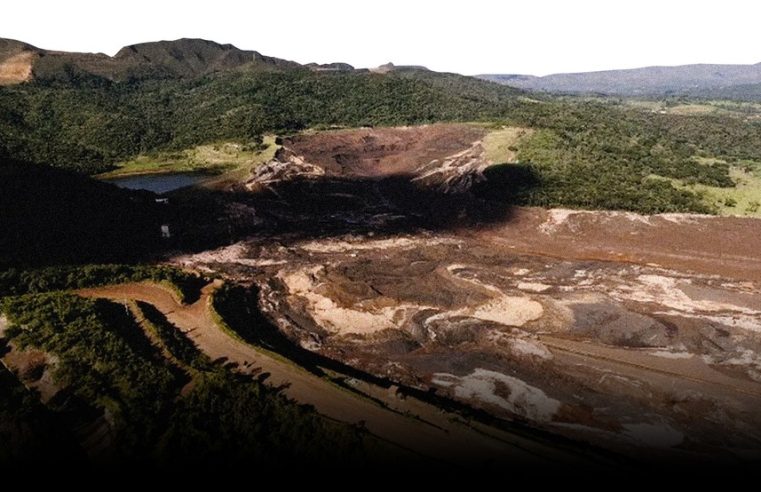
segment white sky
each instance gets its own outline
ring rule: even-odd
[[[761,63],[761,4],[752,0],[617,0],[520,0],[461,0],[453,1],[385,0],[367,1],[313,0],[247,1],[213,0],[174,2],[151,0],[90,1],[84,0],[25,0],[5,3],[0,10],[0,37],[18,39],[46,49],[102,52],[113,55],[121,46],[142,42],[183,37],[200,37],[303,63],[343,61],[358,67],[369,67],[392,61],[397,64],[421,64],[435,70],[465,73],[525,73],[541,75],[551,73],[694,63]]]

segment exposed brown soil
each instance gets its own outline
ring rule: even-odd
[[[0,62],[0,85],[7,85],[16,84],[30,80],[32,76],[32,66],[38,54],[31,52],[21,52],[10,57]]]
[[[434,160],[440,160],[469,148],[473,143],[484,136],[484,130],[475,126],[438,124],[426,126],[349,130],[299,135],[285,139],[283,145],[297,155],[325,170],[325,175],[347,177],[352,176],[373,177],[403,174],[414,174],[418,169]]]
[[[214,360],[224,360],[236,364],[240,371],[254,375],[266,374],[266,383],[282,388],[285,394],[301,403],[313,405],[320,413],[338,420],[355,424],[361,423],[373,434],[408,451],[430,458],[460,464],[466,464],[487,456],[498,461],[514,461],[540,463],[583,461],[583,456],[575,457],[541,443],[493,429],[486,433],[456,420],[454,416],[412,398],[399,400],[395,395],[357,381],[355,387],[359,394],[355,395],[290,363],[278,359],[232,337],[218,326],[209,309],[209,297],[218,284],[205,286],[198,301],[190,305],[181,305],[170,292],[157,284],[138,283],[79,290],[80,296],[139,301],[151,304],[164,314],[169,321],[196,343],[199,348]],[[373,402],[367,396],[384,403],[385,407]]]
[[[631,455],[654,459],[662,457],[733,461],[761,458],[761,253],[761,220],[685,215],[644,216],[628,213],[514,208],[484,220],[467,189],[484,168],[479,132],[467,126],[438,126],[414,129],[349,131],[294,137],[267,171],[255,174],[247,185],[257,197],[265,189],[274,191],[263,217],[262,235],[221,250],[176,259],[178,263],[228,274],[231,279],[253,281],[260,287],[261,307],[286,335],[303,347],[405,385],[437,392],[503,418],[528,422],[543,429]],[[386,188],[362,184],[387,173],[407,177]],[[446,211],[452,219],[444,224],[433,222],[437,210]],[[430,206],[432,188],[448,198]],[[407,182],[417,183],[403,194],[393,194]],[[444,178],[420,179],[447,168]],[[329,189],[340,205],[322,199]],[[276,221],[266,216],[277,209]]]
[[[557,432],[630,453],[632,444],[646,448],[664,443],[675,453],[725,454],[728,460],[755,449],[761,436],[761,417],[756,410],[761,402],[761,359],[761,312],[757,306],[761,293],[757,283],[637,264],[589,260],[570,259],[513,253],[509,246],[483,239],[439,234],[410,237],[325,239],[292,244],[287,249],[249,243],[251,250],[239,249],[240,256],[206,253],[207,264],[188,257],[183,261],[260,282],[263,306],[284,332],[303,346],[412,387],[435,388],[505,418],[526,419]],[[510,377],[502,394],[498,392],[502,377]]]
[[[617,212],[599,212],[518,208],[513,211],[510,221],[493,228],[474,232],[475,237],[504,244],[515,250],[565,258],[628,262],[639,264],[653,264],[668,268],[725,276],[736,279],[761,281],[761,220],[749,218],[700,216],[686,214],[665,214],[649,216]]]
[[[55,364],[55,358],[43,352],[33,349],[22,350],[10,343],[9,352],[2,357],[2,362],[7,367],[17,374],[21,382],[27,387],[38,391],[42,402],[47,402],[57,394],[60,388],[54,381],[52,374]]]

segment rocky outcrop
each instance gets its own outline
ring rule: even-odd
[[[306,162],[302,156],[298,156],[292,151],[285,148],[280,148],[276,154],[274,159],[263,165],[256,168],[253,172],[252,176],[244,185],[247,190],[252,191],[257,191],[267,187],[274,183],[291,180],[297,177],[322,176],[325,174],[325,170],[319,166]]]
[[[417,170],[417,175],[411,180],[436,188],[443,193],[464,193],[470,190],[473,185],[484,180],[483,171],[490,165],[485,156],[485,152],[481,142],[477,141],[470,148],[441,160],[434,160]]]
[[[395,65],[392,61],[374,68],[371,68],[370,71],[376,73],[384,74],[396,71],[431,71],[426,67],[418,65]]]
[[[348,72],[356,69],[350,64],[337,62],[337,63],[322,64],[312,63],[305,65],[308,68],[313,71],[320,72]]]

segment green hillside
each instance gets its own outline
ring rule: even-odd
[[[686,110],[699,107],[687,100],[680,103],[684,111],[656,110],[655,106],[611,99],[541,97],[479,79],[409,67],[390,68],[385,74],[361,70],[322,71],[199,39],[133,45],[87,69],[85,62],[69,63],[44,71],[38,60],[34,81],[0,88],[0,156],[91,174],[113,171],[117,167],[149,172],[155,155],[157,167],[171,160],[174,169],[197,168],[182,157],[196,155],[200,146],[227,143],[242,149],[258,149],[263,136],[331,126],[406,125],[446,121],[468,121],[496,127],[509,126],[531,129],[532,134],[515,154],[518,161],[529,167],[535,180],[529,193],[510,193],[512,200],[528,205],[623,209],[650,213],[668,211],[716,212],[727,209],[715,198],[734,195],[712,190],[735,188],[740,171],[761,166],[761,121],[756,113],[722,110]],[[117,62],[141,71],[139,76],[124,76],[102,71]]]
[[[22,160],[46,163],[90,174],[106,171],[113,162],[158,149],[182,149],[220,140],[251,141],[266,132],[291,131],[318,125],[390,125],[490,118],[506,114],[514,102],[515,91],[490,83],[476,82],[481,92],[472,94],[468,89],[475,81],[458,75],[435,81],[406,76],[373,74],[365,72],[320,73],[299,69],[276,72],[228,72],[195,80],[173,79],[115,83],[92,77],[72,83],[38,82],[0,88],[0,138],[6,155]]]

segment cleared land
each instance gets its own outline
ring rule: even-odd
[[[327,175],[345,177],[377,177],[402,174],[411,174],[421,167],[445,158],[469,147],[486,133],[482,128],[470,125],[454,125],[438,124],[411,127],[346,130],[298,135],[284,139],[283,145],[298,156],[305,156],[308,162],[324,169]]]
[[[490,163],[495,164],[511,163],[515,162],[521,141],[525,138],[529,137],[534,133],[534,129],[517,127],[504,127],[499,130],[489,132],[483,139],[483,144],[486,151],[486,157]]]
[[[761,428],[757,407],[761,402],[761,256],[761,224],[758,220],[678,214],[653,215],[512,207],[500,210],[490,222],[483,219],[490,202],[478,200],[477,185],[486,162],[481,135],[465,127],[430,127],[440,138],[428,140],[425,149],[416,146],[424,129],[388,131],[359,130],[308,136],[287,143],[276,161],[260,168],[247,183],[267,235],[215,251],[175,259],[178,264],[214,271],[258,286],[261,308],[290,340],[317,353],[409,387],[433,391],[497,416],[642,459],[712,459],[733,462],[758,456]],[[415,185],[406,193],[387,193],[383,183],[390,177]],[[441,180],[421,180],[435,169],[447,169]],[[452,218],[444,223],[431,220],[446,213]],[[442,141],[453,132],[460,132],[458,138]],[[404,149],[412,149],[406,165]]]
[[[730,171],[730,176],[736,184],[736,187],[725,188],[712,187],[698,184],[688,185],[679,183],[686,188],[704,194],[704,199],[707,203],[714,204],[718,208],[721,215],[734,216],[761,217],[761,165],[755,163],[746,170],[739,167],[733,167]]]

